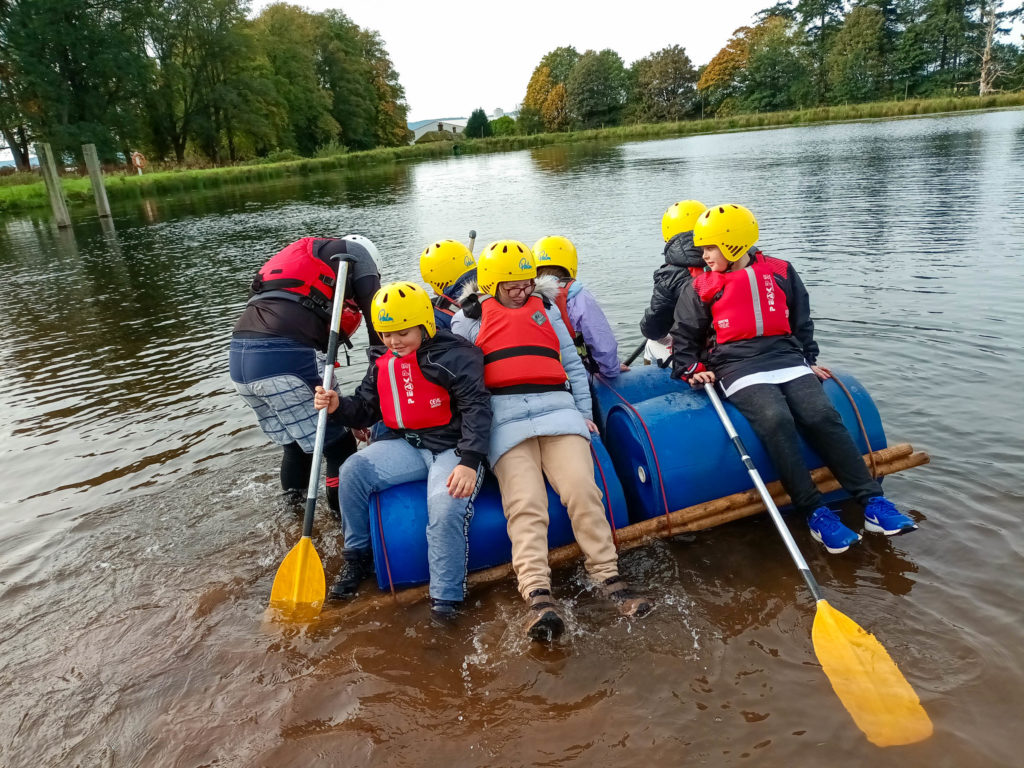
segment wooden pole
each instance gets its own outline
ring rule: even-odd
[[[615,531],[619,552],[639,547],[653,540],[702,530],[764,512],[765,507],[756,488],[705,502],[621,528]],[[909,443],[901,443],[872,453],[879,477],[926,464],[931,460],[927,453],[914,451]],[[372,604],[392,603],[411,604],[427,598],[428,587],[413,587],[397,591],[394,596],[378,595],[353,603],[352,607],[365,608]],[[515,576],[510,563],[468,573],[468,586],[476,586]],[[549,563],[554,568],[577,560],[583,555],[577,543],[573,543],[549,551]],[[839,489],[840,485],[826,466],[811,471],[811,477],[824,495]],[[779,481],[767,485],[768,490],[779,507],[789,504],[790,500]],[[862,457],[870,467],[869,453]]]
[[[61,228],[67,228],[71,226],[71,222],[64,197],[63,191],[57,171],[50,143],[36,144],[36,154],[57,224]]]
[[[82,146],[84,156],[96,202],[99,217],[111,217],[111,213],[95,144],[87,144]]]

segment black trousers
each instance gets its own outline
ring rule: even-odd
[[[806,375],[779,385],[757,384],[746,387],[729,396],[729,401],[743,414],[766,449],[779,475],[782,485],[790,496],[796,509],[806,515],[825,503],[813,480],[800,452],[798,435],[802,435],[815,452],[822,458],[846,492],[863,505],[869,498],[882,495],[881,487],[867,469],[860,453],[816,376]]]
[[[330,508],[336,511],[340,508],[338,502],[338,477],[341,464],[350,456],[356,452],[356,439],[350,431],[345,430],[341,438],[324,446],[323,453],[327,463],[326,474],[327,497]],[[293,490],[300,491],[304,494],[308,491],[308,483],[312,466],[312,456],[303,452],[297,443],[289,443],[284,446],[281,468],[281,484],[285,491]]]

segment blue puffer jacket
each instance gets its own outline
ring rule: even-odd
[[[545,300],[545,311],[559,339],[561,359],[572,387],[572,392],[550,392],[516,395],[496,395],[491,398],[492,422],[488,452],[488,459],[492,467],[507,451],[530,437],[576,434],[589,440],[591,435],[583,419],[592,419],[592,404],[587,374],[554,302],[557,291],[557,281],[550,278],[538,278],[535,293]],[[480,327],[480,320],[467,317],[463,308],[452,319],[452,332],[475,343]]]

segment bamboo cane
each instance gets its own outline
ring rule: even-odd
[[[764,512],[766,508],[757,490],[752,489],[698,504],[615,530],[619,551],[634,549],[652,540],[706,529]],[[914,452],[910,443],[901,443],[873,452],[878,475],[883,476],[926,464],[931,460],[926,452]],[[428,597],[428,587],[422,586],[400,590],[393,596],[376,595],[349,605],[362,609],[386,602],[396,601],[402,604],[412,604]],[[502,580],[515,574],[510,563],[468,573],[468,585],[473,587]],[[554,568],[575,561],[583,555],[575,542],[549,551],[549,564]],[[840,485],[826,466],[811,471],[811,477],[824,495],[838,489]],[[791,501],[779,482],[775,481],[766,486],[778,506],[785,506]],[[870,466],[870,456],[866,453],[862,458]]]

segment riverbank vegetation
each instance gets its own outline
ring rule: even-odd
[[[351,153],[342,151],[317,157],[216,168],[148,173],[141,176],[123,173],[106,176],[107,195],[112,201],[215,189],[232,185],[264,182],[283,177],[310,175],[344,169],[356,169],[409,160],[449,157],[455,152],[462,154],[510,151],[555,144],[594,141],[617,142],[833,122],[906,117],[971,110],[1024,107],[1024,92],[976,97],[892,101],[778,112],[733,115],[725,117],[655,123],[643,123],[569,132],[495,135],[489,138],[471,139],[466,137]],[[0,176],[0,214],[48,207],[45,187],[35,172]],[[71,203],[89,204],[93,198],[88,178],[64,177],[62,183],[66,196]]]
[[[674,44],[627,65],[613,49],[579,52],[571,46],[558,47],[541,58],[528,82],[518,120],[519,133],[570,131],[635,123],[672,122],[695,118],[855,105],[875,101],[931,99],[1019,91],[1024,85],[1024,47],[1009,41],[1010,23],[1024,15],[1024,7],[1006,9],[1004,0],[864,0],[849,5],[843,0],[784,0],[756,14],[752,25],[740,27],[708,64],[696,68],[683,48]]]
[[[103,163],[124,162],[132,150],[141,150],[154,163],[221,165],[286,153],[309,158],[325,147],[361,150],[408,143],[405,95],[379,33],[359,27],[338,9],[316,13],[283,3],[274,3],[249,20],[247,0],[171,0],[155,3],[132,0],[96,0],[87,3],[64,0],[9,0],[0,3],[0,135],[12,152],[18,170],[29,171],[30,147],[34,142],[48,142],[64,165],[82,165],[82,144],[94,143]]]

